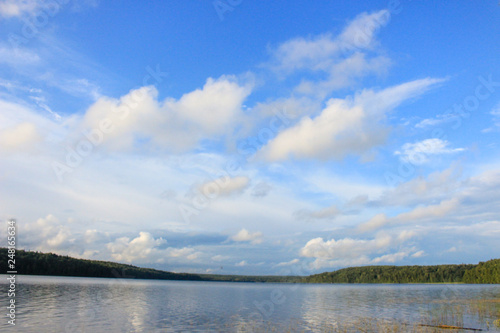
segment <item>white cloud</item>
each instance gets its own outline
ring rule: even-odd
[[[195,249],[187,247],[183,247],[185,248],[168,248],[164,251],[166,256],[169,257],[177,258],[178,257],[185,258],[189,260],[194,260],[198,258],[201,253],[200,252],[196,252]]]
[[[140,232],[138,237],[131,240],[129,237],[123,237],[115,239],[113,242],[106,244],[107,249],[111,252],[111,257],[117,261],[131,263],[162,263],[166,262],[170,259],[179,260],[187,260],[192,261],[197,259],[203,254],[191,247],[176,248],[170,247],[162,249],[160,246],[168,242],[161,237],[156,239],[148,232]]]
[[[450,144],[447,140],[443,140],[436,138],[426,139],[422,141],[414,143],[407,143],[402,146],[402,150],[394,153],[396,155],[400,155],[403,161],[407,161],[415,165],[420,165],[426,163],[430,161],[430,156],[435,155],[449,154],[461,152],[465,150],[464,148],[449,148]]]
[[[279,98],[269,102],[259,102],[251,109],[254,111],[261,117],[265,118],[282,114],[288,118],[284,120],[280,119],[285,124],[278,124],[282,126],[299,116],[312,114],[320,110],[320,103],[307,97],[297,97],[293,96],[289,98]]]
[[[419,251],[418,251],[412,254],[411,257],[415,258],[419,258],[426,255],[425,251],[421,250]]]
[[[298,92],[304,94],[315,95],[322,98],[328,95],[331,91],[353,85],[356,81],[357,78],[365,76],[371,73],[378,74],[385,73],[390,65],[390,60],[383,56],[376,57],[368,59],[363,53],[356,53],[355,54],[332,65],[329,71],[329,78],[325,80],[312,81],[308,80],[304,80],[294,89]]]
[[[348,52],[359,49],[369,49],[375,45],[374,36],[377,30],[388,22],[390,15],[387,10],[383,10],[370,14],[364,13],[359,15],[352,21],[348,25],[339,36],[335,38],[330,35],[323,35],[312,38],[297,38],[286,42],[280,45],[277,49],[273,51],[273,55],[277,64],[276,67],[277,70],[290,72],[298,69],[307,68],[315,70],[319,69],[324,70],[331,66],[332,59],[334,59],[344,52]]]
[[[130,150],[137,146],[138,142],[146,142],[149,146],[176,151],[191,149],[202,139],[211,138],[226,134],[231,135],[231,129],[242,119],[241,105],[250,92],[251,84],[240,86],[234,77],[224,76],[216,80],[209,78],[203,88],[183,95],[179,100],[168,98],[162,102],[157,99],[158,91],[153,87],[144,87],[132,91],[118,100],[102,97],[88,109],[84,117],[84,125],[82,130],[96,130],[103,127],[103,121],[108,123],[109,130],[102,137],[103,144],[111,150]]]
[[[128,262],[128,263],[137,261],[141,259],[146,259],[151,256],[158,246],[163,244],[166,242],[163,238],[155,239],[149,232],[139,232],[139,236],[131,240],[127,237],[121,237],[112,242],[107,244],[108,251],[111,251],[111,255],[113,259],[121,262]]]
[[[25,123],[21,123],[11,128],[4,129],[0,131],[0,151],[9,151],[11,152],[28,151],[41,141],[41,136],[38,132],[35,124],[26,122]]]
[[[57,248],[59,247],[68,240],[71,235],[70,231],[66,229],[60,229],[54,237],[47,239],[47,245],[48,245],[52,248]]]
[[[398,252],[396,253],[388,254],[375,258],[371,261],[371,263],[376,264],[383,263],[381,262],[390,263],[394,263],[403,259],[408,256],[408,252]]]
[[[379,229],[389,224],[398,224],[414,222],[425,222],[428,218],[442,217],[456,209],[460,203],[460,200],[456,198],[451,198],[453,199],[444,200],[437,204],[433,205],[419,206],[407,212],[401,213],[393,217],[387,217],[387,215],[383,213],[376,215],[368,221],[362,224],[358,228],[359,230],[364,232]]]
[[[327,259],[355,259],[387,248],[391,244],[391,240],[390,236],[381,236],[378,238],[370,240],[346,238],[337,240],[333,239],[325,241],[321,238],[316,238],[309,241],[306,244],[300,251],[301,256],[305,257]]]
[[[273,52],[273,68],[280,73],[289,74],[298,70],[305,70],[326,75],[327,79],[321,78],[314,80],[303,80],[295,90],[301,93],[316,95],[320,97],[324,97],[333,90],[352,85],[356,79],[372,73],[379,74],[385,72],[390,64],[390,60],[384,56],[378,56],[368,57],[363,51],[373,51],[378,44],[375,38],[375,34],[381,27],[386,25],[390,17],[389,11],[382,10],[374,13],[362,13],[349,23],[339,35],[334,37],[330,34],[326,34],[309,38],[295,38],[279,45]]]
[[[220,255],[216,255],[212,257],[211,256],[211,260],[219,262],[222,261],[224,261],[231,258],[228,256]]]
[[[288,266],[294,265],[299,263],[301,261],[297,258],[290,261],[286,262],[281,262],[276,265],[277,267]]]
[[[97,241],[102,239],[103,234],[97,230],[95,229],[89,229],[85,231],[84,235],[84,239],[85,243],[90,244],[97,242]]]
[[[438,125],[455,120],[460,117],[458,115],[446,114],[444,115],[439,115],[434,118],[430,118],[424,119],[419,122],[414,126],[417,128],[425,128]]]
[[[380,197],[379,205],[384,206],[409,206],[444,200],[453,196],[455,192],[459,190],[461,185],[461,169],[456,165],[452,165],[450,168],[432,173],[425,177],[420,176],[405,182],[400,183],[397,187],[386,190]]]
[[[36,0],[2,0],[0,3],[0,15],[7,18],[12,17],[18,17],[27,14],[31,15],[35,14],[44,3],[44,1]]]
[[[487,128],[482,130],[483,133],[486,133],[491,132],[496,130],[500,130],[500,103],[499,103],[491,110],[490,115],[492,115],[492,122],[493,126]]]
[[[317,159],[321,160],[340,159],[349,154],[355,154],[360,155],[385,142],[388,130],[381,122],[385,119],[385,114],[406,100],[422,94],[432,86],[443,81],[439,79],[432,79],[428,78],[405,83],[376,92],[369,90],[364,90],[353,98],[339,99],[332,99],[328,101],[327,106],[320,115],[314,118],[306,117],[302,118],[299,123],[281,132],[264,146],[258,154],[269,161],[284,160],[291,157],[298,159]]]
[[[0,64],[4,63],[15,67],[19,65],[29,65],[36,64],[40,62],[40,57],[35,53],[29,50],[22,48],[11,48],[0,45]]]
[[[398,215],[394,218],[397,222],[406,223],[418,220],[424,220],[430,217],[439,217],[444,216],[448,213],[454,210],[460,204],[460,200],[456,198],[450,198],[452,199],[445,200],[436,205],[420,206],[416,208],[409,212],[402,213]]]
[[[41,13],[51,17],[58,13],[64,5],[71,1],[57,0],[58,1],[50,0],[0,0],[0,16],[7,18],[14,18],[33,17]],[[83,0],[70,4],[73,11],[80,11],[84,7],[96,7],[98,0]]]
[[[262,232],[256,232],[252,233],[250,232],[246,229],[241,229],[237,234],[230,237],[230,240],[232,240],[236,242],[250,242],[253,244],[258,244],[262,243],[262,236],[263,236]]]
[[[379,234],[373,239],[358,239],[346,238],[337,240],[333,239],[326,241],[321,238],[316,238],[309,241],[300,251],[301,256],[316,259],[311,265],[313,269],[318,269],[328,267],[335,267],[356,266],[370,264],[389,263],[393,263],[401,260],[408,256],[411,251],[402,249],[397,252],[384,254],[377,256],[378,254],[390,251],[393,247],[400,247],[404,241],[397,237],[392,237],[385,234]]]
[[[247,264],[248,263],[244,260],[236,264],[235,265],[235,266],[242,267],[246,266]]]
[[[74,248],[75,242],[75,236],[73,231],[52,214],[48,214],[45,218],[38,218],[36,222],[24,225],[20,229],[26,239],[23,243],[29,244],[30,247],[40,251],[50,252],[55,251],[61,251],[66,252]]]

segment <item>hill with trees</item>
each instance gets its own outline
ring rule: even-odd
[[[117,278],[153,279],[164,280],[219,281],[242,282],[300,282],[302,278],[295,276],[255,276],[233,275],[192,274],[188,273],[176,273],[147,268],[141,268],[136,266],[106,261],[78,259],[67,256],[63,256],[51,253],[44,253],[32,251],[17,250],[15,258],[16,262],[17,273],[25,275],[40,275],[63,276]],[[0,274],[8,271],[7,266],[7,248],[0,248],[0,258],[5,258],[5,260],[0,260]]]
[[[367,266],[346,268],[331,272],[327,272],[310,276],[305,278],[305,282],[312,283],[458,283],[463,282],[464,275],[469,270],[474,269],[476,265],[468,265],[462,264],[460,265],[413,266]]]
[[[328,283],[500,283],[500,259],[495,259],[480,263],[476,265],[472,264],[421,266],[367,266],[346,268],[305,277],[293,276],[259,276],[176,273],[106,261],[80,259],[49,253],[44,253],[32,251],[17,250],[15,255],[17,273],[27,275],[42,275],[90,277],[172,280],[215,281],[246,282]],[[0,259],[0,273],[7,273],[7,256],[8,252],[6,248],[0,248]]]
[[[489,284],[491,283],[496,284],[500,284],[500,259],[494,259],[486,262],[481,262],[472,269],[466,271],[464,275],[463,282],[466,283],[478,283]]]
[[[17,250],[15,255],[17,273],[28,275],[45,275],[66,276],[89,277],[124,278],[158,279],[179,280],[203,280],[198,274],[177,273],[167,272],[153,269],[136,267],[136,266],[105,261],[78,259],[67,256],[63,256],[51,253],[44,253],[31,251]],[[5,272],[9,269],[6,268],[7,260],[0,260],[0,272]],[[7,248],[0,248],[0,258],[7,258]]]

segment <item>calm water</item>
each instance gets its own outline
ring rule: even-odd
[[[500,314],[500,286],[490,285],[316,285],[169,281],[26,276],[18,276],[16,297],[17,313],[15,329],[6,323],[7,287],[6,275],[1,275],[0,292],[1,307],[5,313],[0,327],[0,331],[25,332],[221,332],[259,332],[274,329],[278,332],[288,329],[300,332],[329,332],[340,324],[366,318],[377,318],[407,323],[458,320],[468,327],[488,329],[487,322],[493,322]]]

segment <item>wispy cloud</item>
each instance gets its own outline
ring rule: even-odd
[[[399,156],[404,161],[408,161],[413,164],[418,165],[424,164],[430,161],[430,157],[436,155],[451,154],[465,151],[465,148],[450,148],[450,143],[446,140],[435,138],[430,139],[426,139],[422,141],[414,143],[407,143],[403,145],[401,151],[395,151],[394,154]]]
[[[365,90],[351,98],[329,100],[325,109],[315,118],[305,117],[301,119],[299,123],[281,132],[264,146],[260,152],[260,156],[269,161],[279,161],[291,158],[300,159],[317,159],[322,160],[341,159],[348,155],[361,155],[373,148],[385,142],[388,132],[387,125],[383,124],[386,114],[406,100],[420,95],[443,80],[428,78],[409,82],[396,86],[390,87],[380,91]]]
[[[12,17],[19,17],[25,15],[32,15],[36,13],[46,2],[41,0],[2,0],[0,3],[0,15],[7,18]]]
[[[486,133],[500,130],[500,103],[498,103],[490,112],[491,117],[492,115],[492,126],[484,129],[481,131],[484,133]]]
[[[306,209],[296,211],[294,214],[298,219],[305,220],[328,219],[334,220],[332,219],[334,219],[342,213],[338,208],[336,205],[333,205],[328,207],[321,209],[313,211],[311,210],[304,210]]]
[[[380,28],[386,25],[390,17],[389,11],[382,10],[377,12],[360,14],[346,26],[342,32],[336,36],[325,34],[308,38],[295,38],[280,45],[272,51],[273,58],[272,68],[279,73],[288,75],[294,72],[304,70],[316,73],[326,74],[328,79],[304,80],[294,89],[300,93],[324,97],[334,90],[352,85],[356,79],[371,74],[382,74],[389,68],[391,61],[384,55],[368,56],[366,51],[373,51],[378,44],[375,38],[376,34]]]
[[[444,200],[437,205],[419,206],[408,212],[402,213],[392,217],[387,217],[385,213],[378,214],[365,223],[364,223],[359,226],[359,230],[364,231],[370,231],[379,229],[389,224],[400,224],[416,222],[422,223],[426,221],[426,219],[445,216],[456,208],[457,208],[460,202],[456,197],[448,200]]]
[[[22,48],[12,48],[4,45],[0,45],[0,64],[7,64],[11,66],[16,67],[37,64],[42,60],[38,54],[28,49]]]

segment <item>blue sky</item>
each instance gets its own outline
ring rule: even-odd
[[[500,10],[496,2],[353,1],[273,2],[239,0],[164,2],[152,1],[146,5],[137,2],[5,0],[0,1],[0,219],[17,218],[20,247],[93,259],[110,260],[173,271],[254,274],[309,274],[353,265],[471,263],[498,257],[500,229],[500,71],[497,58],[500,53]]]

